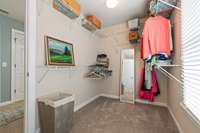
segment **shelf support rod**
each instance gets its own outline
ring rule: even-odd
[[[48,70],[46,70],[44,74],[42,76],[38,81],[39,84],[42,82],[48,73],[49,72],[49,68]]]
[[[171,74],[163,68],[160,66],[157,67],[161,70],[161,72],[166,74],[167,77],[175,79],[176,81],[182,85],[183,85],[183,82],[181,81],[173,75]]]

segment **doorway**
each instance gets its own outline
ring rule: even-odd
[[[12,101],[23,100],[24,98],[25,82],[25,53],[24,32],[14,29],[12,29],[12,78],[11,93]]]
[[[134,104],[134,94],[135,96],[134,92],[135,88],[134,85],[135,87],[134,81],[135,83],[134,78],[135,80],[134,71],[134,61],[135,63],[134,56],[134,49],[123,49],[121,52],[121,73],[120,90],[120,100],[121,102],[125,102]]]

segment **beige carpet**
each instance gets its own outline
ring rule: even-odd
[[[174,122],[167,109],[167,108],[141,104],[137,104],[133,105],[131,104],[121,103],[117,100],[110,99],[102,97],[101,97],[96,100],[75,113],[74,124],[74,125],[70,133],[179,133],[177,128]]]

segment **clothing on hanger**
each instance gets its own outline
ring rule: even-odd
[[[152,78],[151,76],[152,80],[151,80],[152,82],[151,83],[152,85],[150,90],[146,88],[144,81],[145,74],[144,69],[143,67],[141,70],[140,80],[139,87],[139,96],[141,99],[148,100],[152,102],[154,101],[156,95],[157,97],[160,93],[159,87],[158,85],[156,73],[155,69],[152,70],[152,75],[151,73]]]
[[[142,47],[143,59],[150,59],[152,55],[158,54],[161,53],[165,53],[169,56],[170,56],[172,47],[171,46],[171,40],[172,40],[170,35],[171,31],[171,25],[169,21],[165,18],[161,16],[154,16],[156,17],[151,17],[146,21],[143,33],[142,42],[143,40],[142,45],[143,45]]]
[[[152,79],[152,73],[151,66],[151,62],[148,62],[146,59],[144,63],[145,64],[144,68],[145,66],[145,82],[144,80],[145,84],[147,90],[151,90],[152,83],[151,85]]]
[[[171,62],[171,60],[169,60],[167,54],[163,53],[162,54],[158,54],[154,55],[149,59],[145,59],[144,61],[145,75],[145,81],[146,89],[150,90],[152,86],[152,71],[154,66],[159,64],[161,65],[170,64]]]
[[[154,97],[160,94],[155,70],[154,66],[159,65],[171,64],[171,60],[169,58],[173,50],[172,33],[171,24],[169,20],[161,16],[150,16],[145,23],[144,29],[143,32],[141,39],[141,58],[144,59],[144,67],[141,73],[140,85],[139,92],[139,97],[150,101],[154,101]],[[156,15],[157,13],[157,0],[152,0],[150,4],[150,9],[151,15]]]

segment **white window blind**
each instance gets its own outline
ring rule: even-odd
[[[200,1],[198,0],[182,0],[182,52],[182,70],[183,90],[183,102],[188,111],[191,113],[193,118],[199,122],[200,120]]]

